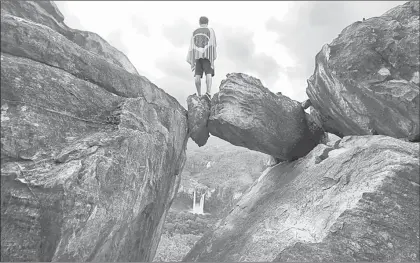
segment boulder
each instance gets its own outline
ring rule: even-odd
[[[280,94],[274,94],[270,90],[263,86],[260,80],[244,74],[239,73],[227,74],[227,79],[223,80],[220,86],[220,91],[214,95],[211,104],[211,111],[208,124],[208,128],[211,134],[227,141],[234,145],[245,147],[249,149],[268,154],[280,160],[293,160],[304,156],[317,145],[324,135],[322,129],[314,127],[315,122],[308,120],[305,112],[300,103]]]
[[[412,141],[419,141],[419,135],[419,5],[419,1],[411,1],[392,9],[381,16],[354,23],[343,30],[338,37],[329,44],[325,45],[316,57],[316,65],[314,73],[308,81],[307,94],[318,117],[324,129],[341,137],[349,135],[373,135],[377,134],[386,135],[398,138],[407,138]]]
[[[283,162],[267,169],[242,197],[214,231],[207,232],[183,259],[184,262],[236,262],[240,261],[253,262],[348,262],[352,261],[363,262],[406,262],[419,261],[419,161],[419,143],[406,142],[387,136],[349,136],[342,139],[332,147],[322,144],[315,147],[307,156],[292,162]]]
[[[189,133],[192,140],[200,147],[205,145],[209,137],[209,132],[207,127],[208,119],[210,115],[210,108],[211,102],[208,96],[201,96],[201,99],[195,94],[187,97],[188,111],[188,123]]]
[[[122,97],[135,97],[142,96],[151,101],[157,97],[167,97],[166,93],[157,87],[144,77],[130,73],[123,68],[112,63],[107,59],[86,49],[81,47],[61,34],[46,26],[21,18],[6,13],[1,15],[1,23],[2,27],[1,36],[1,51],[15,56],[24,57],[54,67],[61,69],[79,78],[96,84],[104,88],[108,91]],[[172,97],[164,100],[174,105],[179,103]]]
[[[8,1],[2,3],[1,34],[1,261],[69,261],[74,262],[97,261],[151,261],[155,254],[165,216],[177,192],[181,173],[186,160],[185,149],[188,138],[187,112],[177,101],[143,77],[131,73],[102,55],[83,48],[35,18],[43,17],[44,21],[59,21],[61,15],[43,7],[54,5],[50,2],[26,2]],[[4,5],[28,5],[38,7],[24,19],[3,11]]]
[[[64,22],[64,17],[53,1],[3,1],[1,7],[1,15],[8,14],[41,24],[49,27],[67,38],[81,47],[89,51],[101,56],[101,57],[133,74],[138,75],[138,72],[126,56],[126,55],[112,46],[96,33],[69,28]]]

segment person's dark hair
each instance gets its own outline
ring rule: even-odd
[[[201,18],[200,16],[199,23],[200,25],[204,24],[208,24],[209,20],[207,17],[203,16]]]

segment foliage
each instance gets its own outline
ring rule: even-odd
[[[210,216],[193,214],[186,211],[176,212],[170,210],[166,218],[165,224],[163,228],[163,233],[171,237],[177,234],[186,234],[201,235],[205,232],[210,229],[210,227],[216,220],[215,218]]]
[[[158,262],[168,262],[181,261],[184,256],[188,253],[195,243],[201,236],[190,234],[182,234],[176,233],[171,236],[167,234],[162,234],[158,249],[157,249],[155,257],[153,261]]]

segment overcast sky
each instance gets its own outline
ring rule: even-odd
[[[169,2],[159,1],[55,1],[65,18],[65,22],[69,27],[95,32],[127,55],[139,72],[168,93],[175,97],[185,107],[187,96],[196,92],[192,72],[186,59],[191,33],[198,25],[198,18],[203,15],[209,17],[209,26],[215,30],[218,43],[218,57],[215,63],[215,76],[213,82],[212,95],[218,91],[220,83],[228,73],[235,72],[247,73],[260,79],[266,87],[275,92],[279,91],[295,100],[302,101],[306,99],[306,81],[313,72],[315,63],[314,58],[324,44],[329,43],[347,26],[362,19],[381,15],[388,10],[405,2],[379,1],[296,2],[274,1],[231,1],[173,1]],[[202,85],[205,91],[204,78]]]

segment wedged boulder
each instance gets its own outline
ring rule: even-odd
[[[216,229],[204,235],[184,258],[184,262],[228,262],[236,261],[259,262],[315,262],[336,262],[365,261],[404,262],[419,261],[419,255],[419,144],[404,141],[386,136],[355,136],[345,137],[332,147],[320,143],[306,156],[293,162],[283,162],[266,170],[224,219],[220,223]]]
[[[349,135],[373,135],[378,134],[418,141],[419,137],[419,19],[419,1],[412,1],[392,9],[383,15],[354,23],[343,30],[340,35],[329,44],[324,46],[316,57],[316,65],[314,73],[308,81],[307,94],[324,129],[341,137]]]
[[[211,113],[209,118],[208,127],[211,134],[227,141],[234,145],[245,147],[249,149],[268,154],[280,160],[293,160],[305,155],[317,145],[323,136],[323,131],[319,128],[314,127],[315,122],[307,120],[306,114],[300,103],[280,94],[274,94],[270,90],[263,86],[260,80],[244,74],[238,73],[227,74],[227,79],[222,81],[219,92],[214,95],[211,104]]]
[[[187,97],[188,111],[188,123],[189,133],[192,140],[200,147],[205,145],[209,137],[209,132],[207,127],[208,119],[210,115],[210,110],[211,102],[208,96],[203,96],[199,99],[198,95],[194,94]]]
[[[61,34],[81,47],[100,56],[105,59],[114,64],[121,67],[130,73],[138,75],[137,71],[125,54],[121,52],[107,42],[96,33],[69,28],[64,22],[64,17],[57,7],[55,3],[51,1],[3,1],[1,7],[1,12],[2,16],[7,13],[17,17],[23,18],[49,27],[55,31]]]
[[[187,112],[176,100],[142,77],[130,73],[100,55],[88,51],[47,26],[2,12],[1,21],[1,237],[1,261],[70,261],[74,262],[97,261],[152,261],[158,244],[163,222],[178,189],[181,173],[186,160],[185,149],[188,138]],[[35,17],[47,16],[48,12],[40,14],[31,14]],[[57,19],[52,14],[50,20]]]

